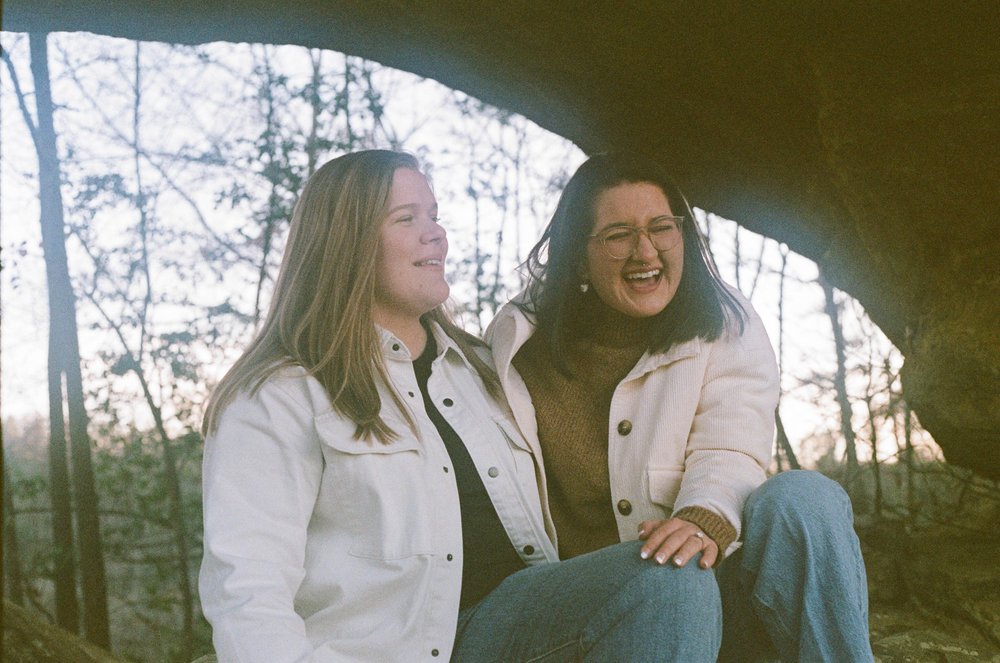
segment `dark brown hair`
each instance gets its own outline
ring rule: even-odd
[[[531,250],[525,264],[529,279],[526,301],[519,304],[523,310],[536,316],[538,328],[546,333],[554,361],[561,370],[568,371],[562,350],[572,335],[573,326],[567,323],[585,302],[585,298],[598,296],[592,291],[582,294],[579,289],[581,269],[586,261],[588,237],[593,231],[595,201],[602,192],[624,183],[651,183],[662,190],[675,214],[683,215],[682,234],[684,245],[683,273],[675,295],[665,309],[656,315],[646,344],[649,351],[665,351],[675,344],[698,337],[714,341],[728,328],[742,335],[747,318],[747,312],[721,279],[706,242],[698,229],[693,211],[683,194],[659,164],[649,158],[629,153],[603,153],[594,155],[578,168],[562,192],[555,213],[539,241]]]

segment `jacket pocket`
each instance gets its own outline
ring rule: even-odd
[[[668,516],[672,512],[674,504],[679,493],[684,473],[684,467],[651,467],[647,469],[650,501],[664,509]]]
[[[338,416],[324,415],[315,419],[315,429],[323,447],[325,463],[323,482],[320,498],[325,503],[322,507],[331,527],[342,532],[347,541],[348,552],[355,557],[383,560],[401,559],[432,552],[434,505],[428,478],[428,460],[418,441],[401,420],[387,420],[388,424],[399,433],[399,437],[388,444],[375,440],[357,440],[353,438],[355,424]]]

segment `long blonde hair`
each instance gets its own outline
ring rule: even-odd
[[[387,391],[412,428],[416,425],[388,378],[372,313],[375,299],[375,275],[373,271],[379,241],[381,220],[386,211],[394,172],[401,167],[421,172],[417,160],[410,154],[384,150],[368,150],[343,155],[324,164],[308,180],[294,209],[288,239],[266,319],[255,339],[215,388],[204,417],[203,434],[215,431],[222,411],[244,390],[254,395],[269,377],[285,366],[302,366],[324,386],[334,410],[357,424],[354,438],[389,442],[397,435],[380,416],[381,402],[377,386],[379,380],[391,388]],[[474,351],[482,342],[458,328],[440,305],[425,316],[441,325],[469,359],[492,396],[500,398],[500,384],[494,372]]]

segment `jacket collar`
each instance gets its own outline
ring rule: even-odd
[[[517,352],[535,331],[535,316],[525,313],[517,304],[523,301],[526,293],[522,292],[502,307],[488,327],[484,336],[487,344],[491,346],[494,357],[494,362],[502,385],[507,383],[509,372],[513,359]]]
[[[388,330],[376,324],[376,329],[379,334],[382,352],[385,359],[406,362],[411,362],[415,359],[407,347],[398,337]],[[436,343],[437,349],[436,361],[448,353],[452,353],[465,363],[472,370],[472,366],[457,345],[438,323],[428,320],[428,325]]]
[[[526,301],[526,292],[524,290],[502,307],[487,330],[486,339],[493,349],[495,362],[501,382],[505,384],[513,358],[521,347],[535,331],[535,316],[524,312],[517,304]],[[623,382],[638,378],[661,367],[680,360],[698,355],[701,351],[702,340],[697,337],[687,341],[676,344],[665,352],[659,353],[645,352],[633,368],[626,376]]]

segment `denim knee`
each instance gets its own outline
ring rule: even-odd
[[[773,476],[766,481],[748,499],[744,512],[745,521],[749,522],[757,518],[769,520],[777,518],[804,524],[835,521],[845,519],[849,523],[852,519],[852,511],[849,496],[839,484],[818,472],[809,470],[790,470]]]
[[[636,654],[634,650],[631,655],[616,660],[696,660],[700,661],[715,660],[722,640],[722,609],[720,591],[713,572],[698,568],[693,561],[682,567],[662,566],[645,561],[631,575],[629,581],[621,585],[617,595],[600,609],[598,618],[589,624],[583,639],[585,649],[594,654],[593,644],[608,639],[599,637],[608,632],[615,632],[618,638],[652,647],[656,653]],[[602,660],[600,656],[592,656],[592,660]],[[620,651],[614,656],[623,657]],[[620,650],[620,642],[615,646]]]
[[[663,566],[644,560],[637,565],[629,567],[628,581],[619,585],[614,595],[597,609],[580,638],[582,661],[622,660],[633,661],[715,661],[721,644],[722,634],[722,612],[720,592],[713,572],[698,568],[692,561],[682,568]]]
[[[684,567],[662,566],[648,562],[644,563],[643,567],[622,590],[633,604],[659,615],[669,612],[681,613],[710,621],[721,620],[721,601],[719,589],[715,574],[697,566],[697,560],[691,560]]]

